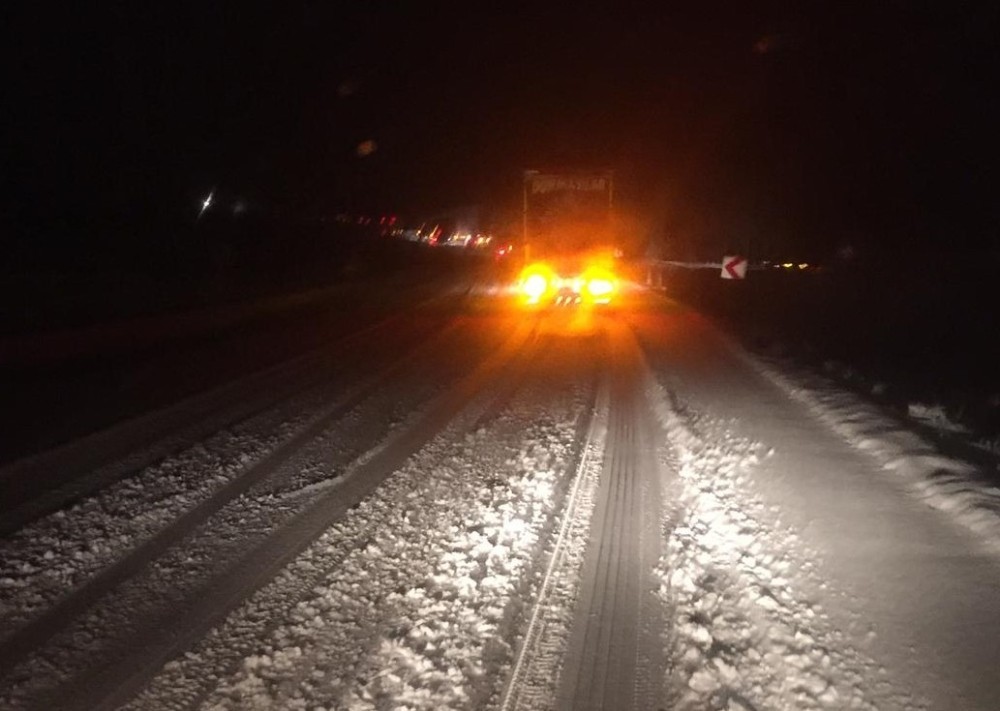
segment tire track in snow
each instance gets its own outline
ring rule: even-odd
[[[564,651],[564,645],[553,644],[552,636],[567,642],[569,634],[570,619],[567,613],[575,600],[575,581],[582,563],[599,476],[599,457],[606,431],[606,414],[608,397],[606,381],[602,378],[587,416],[584,432],[572,483],[560,516],[559,528],[551,548],[540,587],[532,605],[524,635],[520,641],[499,705],[500,711],[510,711],[543,707],[554,698],[556,691],[554,682],[558,663]],[[561,626],[562,634],[554,632]]]
[[[612,372],[609,420],[601,482],[593,515],[590,539],[581,576],[580,591],[567,655],[559,683],[558,707],[568,709],[647,708],[656,691],[645,687],[646,665],[657,657],[643,649],[651,641],[641,631],[648,623],[647,595],[651,593],[650,572],[655,561],[654,544],[646,539],[647,523],[658,517],[658,496],[648,496],[650,489],[658,492],[659,468],[653,455],[651,414],[646,407],[644,386],[647,372],[644,359],[632,332],[620,324],[608,323]]]
[[[261,458],[253,462],[213,491],[209,496],[193,506],[72,591],[42,613],[4,638],[0,644],[0,668],[11,669],[66,628],[95,603],[116,588],[148,567],[150,563],[187,537],[194,529],[226,505],[271,475],[342,417],[389,382],[392,377],[422,352],[432,350],[453,332],[458,325],[453,322],[431,342],[423,344],[412,354],[407,354],[393,361],[361,385],[353,388],[339,400],[321,410],[299,429]]]
[[[149,539],[175,519],[257,465],[272,450],[307,425],[316,414],[329,409],[330,400],[342,401],[359,390],[358,382],[371,381],[371,374],[387,367],[400,350],[417,349],[422,341],[438,339],[450,321],[431,311],[441,305],[433,299],[407,312],[417,323],[406,324],[393,342],[399,350],[385,352],[380,343],[385,328],[398,323],[398,318],[384,321],[328,347],[282,364],[224,387],[230,396],[244,386],[245,406],[224,412],[226,420],[256,408],[264,400],[274,401],[271,406],[154,465],[122,478],[98,492],[80,499],[72,506],[43,517],[0,540],[0,638],[9,635],[128,552]],[[20,474],[36,476],[35,468],[57,464],[74,451],[86,450],[79,467],[101,452],[100,441],[119,431],[117,427],[56,451],[52,460],[43,457],[20,464],[32,465]],[[120,473],[138,467],[148,454],[184,444],[174,439],[107,466]],[[191,422],[191,433],[218,425],[217,418],[208,417],[206,421]],[[2,515],[18,517],[25,511],[17,508]],[[125,431],[136,426],[136,420],[123,423]],[[204,396],[212,400],[218,392],[212,391]]]
[[[523,620],[523,602],[533,597],[541,569],[542,552],[553,532],[553,513],[568,493],[570,473],[576,470],[568,460],[580,457],[579,435],[594,411],[592,401],[568,418],[561,417],[562,408],[548,397],[537,396],[553,387],[548,376],[542,386],[536,365],[535,385],[518,396],[516,406],[505,410],[492,432],[475,432],[491,444],[475,464],[491,475],[483,481],[465,477],[457,487],[477,492],[470,506],[455,509],[448,550],[433,565],[428,582],[410,589],[405,595],[389,594],[396,621],[378,637],[362,674],[370,683],[357,685],[337,706],[359,709],[394,708],[436,709],[490,707],[501,690],[498,684]],[[512,433],[523,442],[521,452],[513,461],[518,469],[508,472],[512,462],[500,463],[495,443],[510,442]],[[403,536],[408,543],[422,538],[415,530]],[[569,382],[579,379],[579,372],[569,372]],[[559,373],[554,380],[563,380],[567,373]],[[548,354],[549,363],[559,360]],[[522,430],[518,422],[530,423]]]
[[[434,403],[420,420],[393,434],[387,444],[377,447],[375,453],[362,459],[340,486],[324,493],[288,525],[276,532],[252,550],[235,566],[218,574],[198,595],[185,600],[180,609],[165,610],[135,632],[119,651],[71,678],[43,697],[43,703],[50,707],[88,709],[113,708],[126,701],[167,661],[190,646],[252,592],[265,584],[353,505],[369,494],[394,470],[442,429],[508,367],[530,333],[531,325],[521,324],[498,351],[494,353],[471,374],[462,378]]]
[[[450,297],[437,296],[417,304],[413,308],[343,337],[335,342],[153,412],[136,417],[42,453],[4,465],[0,470],[0,496],[6,503],[0,515],[0,536],[9,534],[47,514],[65,507],[102,488],[131,476],[154,463],[211,434],[255,415],[317,384],[316,375],[370,341],[376,341],[401,327],[414,329],[418,339],[429,334],[414,316],[428,312]]]
[[[553,525],[553,508],[566,491],[584,412],[592,412],[592,401],[577,394],[579,377],[547,365],[548,377],[533,373],[511,398],[503,395],[517,375],[498,383],[498,395],[481,415],[477,405],[390,478],[380,489],[300,557],[293,567],[217,629],[187,657],[171,663],[129,709],[294,707],[323,708],[401,708],[406,702],[427,709],[481,707],[494,693],[522,617],[522,603],[537,582],[538,558]],[[267,625],[267,619],[284,620],[279,626]],[[206,672],[211,678],[197,681]]]

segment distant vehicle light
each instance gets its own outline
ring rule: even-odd
[[[801,270],[805,270],[809,267],[809,263],[800,263],[802,264],[798,264],[798,268]]]

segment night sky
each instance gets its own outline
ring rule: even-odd
[[[259,209],[306,217],[350,211],[391,211],[414,216],[452,206],[477,204],[499,224],[515,209],[520,172],[526,168],[614,168],[622,201],[644,233],[683,251],[750,238],[763,247],[823,255],[843,246],[994,249],[998,233],[996,128],[1000,114],[996,85],[998,6],[902,2],[805,4],[734,3],[740,11],[707,2],[594,10],[555,4],[510,4],[502,14],[454,4],[320,3],[199,3],[68,3],[7,10],[3,226],[9,237],[34,240],[54,228],[63,236],[96,225],[127,224],[133,232],[187,224],[211,189]]]

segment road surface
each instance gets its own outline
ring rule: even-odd
[[[482,278],[461,283],[250,373],[0,469],[5,499],[0,518],[0,707],[51,709],[396,709],[995,709],[1000,707],[1000,548],[992,489],[975,481],[977,466],[943,456],[897,421],[792,369],[749,356],[698,314],[656,293],[627,288],[616,309],[523,310],[498,284]]]

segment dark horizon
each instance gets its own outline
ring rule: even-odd
[[[991,200],[998,155],[992,136],[1000,111],[993,85],[997,59],[991,48],[999,12],[993,8],[898,5],[866,9],[764,7],[717,14],[706,8],[630,15],[549,6],[503,15],[471,10],[367,8],[348,14],[337,8],[303,4],[268,12],[249,6],[70,9],[47,15],[29,8],[14,19],[7,134],[10,145],[3,210],[8,234],[25,242],[58,232],[53,250],[78,231],[168,232],[190,226],[209,192],[288,219],[331,215],[340,209],[417,215],[453,205],[478,204],[490,215],[511,212],[522,169],[542,165],[615,168],[623,205],[648,237],[696,248],[749,239],[793,251],[827,254],[847,245],[868,249],[995,250],[998,216]]]

